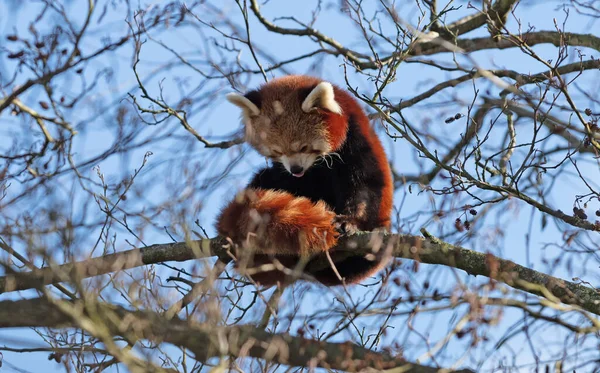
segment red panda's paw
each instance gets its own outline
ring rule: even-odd
[[[357,225],[355,219],[352,218],[346,215],[336,215],[334,221],[334,227],[339,234],[344,235],[351,235],[357,233],[359,230]]]
[[[217,228],[219,234],[231,238],[233,242],[241,246],[254,248],[258,253],[269,254],[294,255],[308,255],[327,250],[337,242],[337,233],[333,225],[334,214],[323,201],[315,203],[304,197],[298,197],[286,192],[267,189],[247,189],[238,195],[222,212],[218,219]]]
[[[217,219],[216,228],[219,234],[230,239],[237,244],[241,244],[248,237],[250,222],[250,212],[249,203],[256,193],[252,190],[244,190],[236,195],[236,196],[221,212]]]

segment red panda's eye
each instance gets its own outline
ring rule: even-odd
[[[308,147],[309,146],[305,145],[301,147],[300,150],[301,153],[304,153],[308,151]]]

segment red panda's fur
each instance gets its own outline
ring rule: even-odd
[[[368,142],[377,160],[376,167],[379,167],[384,177],[384,186],[382,190],[382,197],[379,212],[379,219],[382,227],[389,229],[391,225],[391,215],[393,204],[393,180],[387,156],[380,141],[374,131],[366,114],[358,104],[354,98],[345,91],[334,86],[335,95],[336,99],[344,110],[343,115],[346,122],[351,115],[355,117],[362,135]],[[342,126],[337,125],[338,128]]]
[[[328,146],[325,152],[334,153],[342,159],[327,168],[323,165],[310,167],[304,177],[294,178],[277,162],[271,167],[261,170],[247,188],[226,206],[218,218],[217,229],[220,234],[229,238],[237,247],[238,255],[249,252],[255,254],[251,266],[260,266],[276,259],[285,266],[291,268],[303,257],[318,256],[335,246],[340,230],[350,233],[355,230],[369,231],[390,228],[393,193],[392,177],[386,155],[366,115],[354,98],[343,89],[333,86],[334,98],[342,112],[334,112],[336,106],[319,105],[307,112],[299,109],[306,97],[322,80],[306,76],[288,76],[276,79],[232,102],[243,108],[248,142],[260,152],[273,158],[270,147],[285,148],[296,140],[317,143],[316,139],[325,139]],[[373,262],[360,255],[349,260],[334,264],[346,283],[358,282],[381,269],[387,261],[379,254]],[[269,270],[263,273],[253,274],[253,279],[264,285],[272,285],[284,280],[285,276],[279,271]],[[338,285],[342,283],[330,269],[308,274],[327,285]],[[347,196],[345,200],[339,200],[339,196]]]
[[[311,202],[308,198],[298,197],[284,191],[255,189],[249,188],[238,195],[222,212],[216,227],[219,232],[237,242],[242,242],[249,248],[254,248],[264,254],[274,254],[298,256],[308,256],[325,251],[336,244],[338,235],[332,223],[335,213],[322,201],[315,203]]]

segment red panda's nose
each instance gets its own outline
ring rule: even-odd
[[[305,173],[302,171],[304,171],[303,167],[298,165],[292,165],[290,168],[290,172],[291,172],[293,176],[301,177]]]

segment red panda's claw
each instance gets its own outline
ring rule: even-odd
[[[343,235],[351,235],[357,233],[359,230],[353,219],[345,215],[337,215],[334,219],[334,226],[337,232]]]

